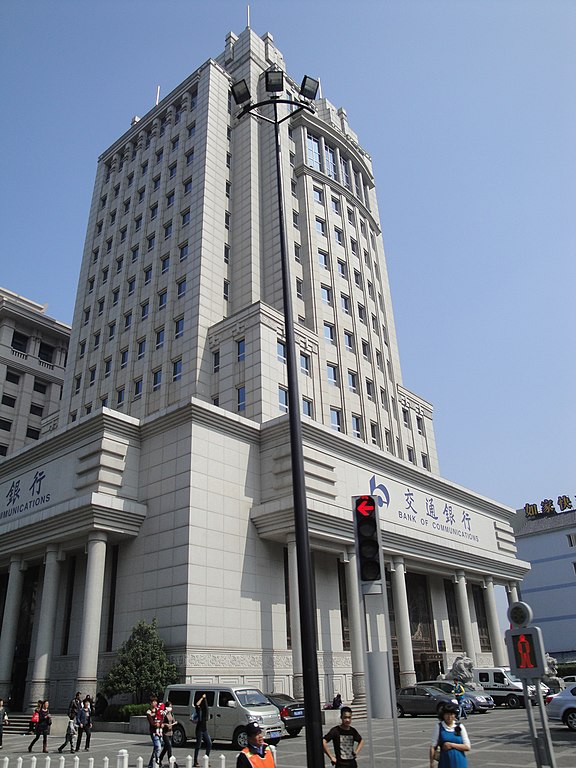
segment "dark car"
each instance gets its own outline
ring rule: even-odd
[[[465,691],[464,702],[464,706],[467,713],[485,713],[489,710],[494,708],[495,704],[493,698],[482,689],[475,689],[468,685],[463,684]],[[453,683],[447,680],[437,680],[435,681],[423,681],[418,684],[423,685],[429,685],[437,688],[451,695],[454,685]]]
[[[270,693],[265,694],[269,701],[277,707],[280,711],[280,715],[289,736],[297,736],[305,725],[304,712],[304,703],[298,701],[289,695],[282,693]]]
[[[402,718],[405,714],[409,714],[414,717],[421,714],[437,714],[441,706],[445,704],[450,703],[457,705],[456,699],[437,688],[425,685],[416,685],[399,689],[396,693],[396,699],[397,715]]]

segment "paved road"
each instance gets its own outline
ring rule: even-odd
[[[473,749],[469,755],[469,768],[534,768],[536,764],[532,750],[525,711],[500,708],[485,715],[472,715],[466,723]],[[151,750],[149,739],[138,735],[94,732],[90,752],[79,751],[79,768],[89,768],[88,757],[94,758],[94,768],[99,768],[105,755],[110,758],[110,768],[116,768],[116,755],[120,749],[128,749],[130,767],[136,766],[136,759],[142,755],[146,767]],[[422,716],[417,718],[404,717],[397,721],[401,748],[401,768],[428,768],[428,746],[435,718]],[[373,734],[374,768],[396,768],[392,723],[373,720]],[[551,729],[557,768],[576,768],[576,733],[559,724],[553,723]],[[306,751],[304,733],[297,737],[283,739],[277,749],[277,768],[304,768]],[[4,748],[0,753],[0,768],[2,768],[2,758],[9,758],[9,768],[16,768],[16,757],[23,756],[22,768],[30,768],[30,757],[27,752],[30,737],[20,735],[4,734]],[[225,755],[227,768],[235,768],[235,752],[230,746],[218,744],[213,750],[210,762],[212,768],[220,768],[220,755]],[[63,741],[62,734],[54,732],[49,738],[49,748],[52,768],[58,766],[56,749]],[[186,756],[193,753],[193,744],[188,743],[186,748],[175,749],[175,756],[181,768],[186,767]],[[359,759],[359,768],[371,768],[370,752],[367,747]],[[46,768],[39,741],[36,745],[37,768]],[[367,722],[360,720],[353,723],[363,735],[367,737]],[[65,762],[66,768],[75,768],[68,753]]]

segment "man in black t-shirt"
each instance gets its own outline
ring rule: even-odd
[[[352,716],[352,711],[350,707],[345,706],[340,709],[341,724],[334,727],[323,737],[323,747],[324,751],[331,761],[331,764],[337,768],[356,768],[356,758],[360,752],[364,744],[362,737],[356,729],[351,726]],[[328,742],[333,742],[335,755],[329,750]]]

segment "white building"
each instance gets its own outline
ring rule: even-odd
[[[520,556],[531,564],[531,569],[525,576],[521,586],[522,599],[530,605],[534,614],[534,623],[542,628],[546,650],[560,662],[576,660],[576,498],[561,494],[556,500],[546,499],[538,505],[528,503],[517,515],[513,522]]]
[[[38,439],[42,431],[42,422],[58,412],[67,357],[70,327],[46,314],[46,307],[0,287],[0,458]]]
[[[155,618],[184,681],[248,681],[268,690],[301,691],[302,678],[289,444],[273,130],[255,118],[237,120],[229,86],[245,77],[253,94],[264,97],[263,72],[284,62],[269,33],[260,37],[248,28],[239,36],[228,34],[224,53],[202,65],[148,114],[137,120],[99,159],[78,290],[59,427],[48,437],[0,465],[0,566],[5,604],[0,645],[0,690],[28,702],[49,692],[52,703],[64,704],[75,689],[93,691],[137,620]],[[282,125],[283,182],[300,365],[306,481],[315,582],[321,693],[328,700],[337,689],[347,702],[364,696],[361,620],[352,531],[351,496],[371,492],[379,496],[392,609],[393,652],[399,681],[435,675],[463,651],[482,664],[505,661],[494,597],[494,585],[504,585],[513,595],[528,565],[516,559],[511,510],[439,477],[431,405],[403,387],[371,162],[348,123],[346,112],[321,98],[313,115],[301,112]],[[288,94],[297,93],[297,85],[289,79]]]

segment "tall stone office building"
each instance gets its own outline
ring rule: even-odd
[[[49,437],[1,464],[0,554],[3,612],[0,657],[0,691],[29,702],[45,693],[62,706],[76,688],[93,691],[137,620],[154,618],[184,681],[248,682],[267,690],[301,691],[302,675],[290,461],[274,138],[271,126],[252,117],[237,121],[230,83],[245,77],[254,96],[265,98],[263,72],[285,64],[269,33],[260,37],[247,27],[241,35],[228,34],[224,52],[203,64],[144,117],[133,119],[131,127],[99,159],[78,290],[59,427]],[[504,661],[493,586],[505,585],[512,594],[528,565],[517,560],[511,522],[513,511],[439,477],[431,405],[403,386],[371,161],[349,125],[345,111],[320,98],[314,115],[302,111],[281,125],[282,167],[302,400],[303,443],[314,576],[321,695],[329,700],[337,689],[347,702],[364,696],[362,621],[353,542],[351,496],[371,492],[380,498],[391,607],[393,656],[399,682],[435,675],[463,651],[482,664]],[[286,99],[299,90],[288,76]]]

